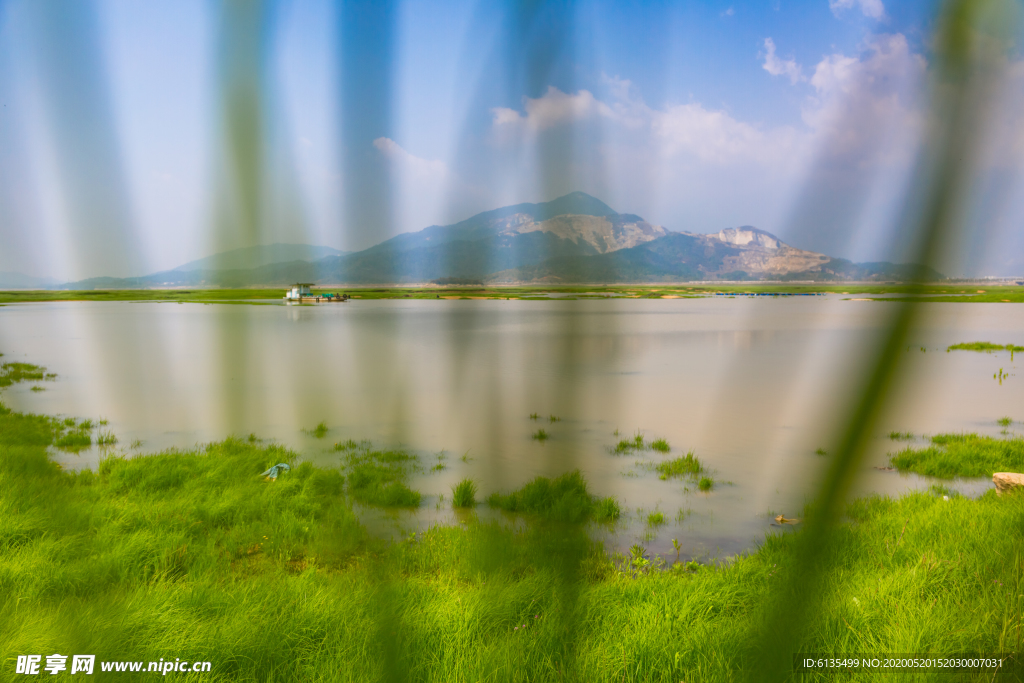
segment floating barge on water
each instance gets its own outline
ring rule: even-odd
[[[312,292],[313,283],[296,283],[292,287],[284,296],[285,303],[317,303],[346,302],[350,297],[346,294],[342,294],[326,292]]]

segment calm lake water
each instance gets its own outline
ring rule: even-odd
[[[457,521],[439,497],[466,475],[478,481],[481,494],[514,489],[537,475],[553,476],[579,467],[596,493],[616,496],[628,513],[614,530],[596,530],[614,548],[640,542],[653,551],[672,557],[671,538],[681,541],[683,557],[720,558],[752,548],[772,527],[773,515],[797,516],[829,455],[831,440],[864,376],[862,361],[872,350],[894,305],[832,296],[811,298],[554,301],[359,301],[310,307],[153,303],[51,303],[0,307],[0,347],[5,359],[42,364],[60,376],[40,393],[20,384],[3,391],[2,400],[15,410],[107,420],[125,454],[186,447],[236,434],[274,439],[318,464],[338,463],[332,444],[349,438],[405,447],[420,454],[425,471],[412,482],[426,497],[418,512],[368,516],[382,530]],[[998,417],[1024,418],[1024,378],[1007,353],[944,352],[951,343],[980,340],[1024,345],[1024,306],[1009,304],[928,304],[927,317],[913,334],[898,395],[888,404],[854,493],[895,493],[931,485],[931,480],[874,469],[887,464],[886,453],[903,447],[885,437],[891,429],[926,434],[964,430],[998,435]],[[654,452],[615,456],[613,446],[637,432],[669,441],[672,458],[692,450],[711,471],[717,486],[706,494],[684,480],[659,481],[651,466],[666,457]],[[53,457],[69,469],[94,466],[100,454],[96,447],[76,455],[55,450]],[[666,515],[666,525],[649,530],[645,518],[656,510]],[[957,482],[965,493],[983,492],[990,481]],[[330,428],[323,440],[304,433],[323,420]],[[540,427],[552,437],[542,444],[530,437]],[[430,471],[443,450],[444,471]],[[1001,367],[1008,379],[992,379]]]

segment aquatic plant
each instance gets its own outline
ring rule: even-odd
[[[660,438],[650,443],[650,448],[656,451],[663,453],[667,453],[670,451],[670,447],[667,441],[663,438]]]
[[[102,430],[97,434],[96,443],[100,446],[112,446],[118,442],[116,435],[110,430]]]
[[[617,520],[621,517],[621,509],[617,501],[614,497],[607,497],[599,500],[593,514],[595,521],[600,522],[611,522]]]
[[[971,342],[967,343],[960,343],[952,345],[947,348],[947,352],[954,350],[963,350],[981,352],[989,352],[1003,350],[1007,347],[1004,345],[994,344],[990,342]]]
[[[1003,416],[997,420],[997,424],[1005,428],[1010,426],[1014,422],[1011,418],[1007,416]]]
[[[544,429],[540,429],[530,437],[535,440],[543,442],[549,438],[548,433]]]
[[[31,391],[36,392],[41,392],[46,390],[44,386],[38,385],[34,385],[31,387]]]
[[[458,508],[473,508],[476,504],[476,498],[477,488],[475,483],[470,478],[465,478],[453,487],[453,507]]]
[[[83,430],[75,430],[62,433],[54,442],[54,446],[60,449],[74,451],[89,447],[92,443],[92,438],[90,432]]]
[[[531,413],[529,417],[529,419],[533,420],[537,420],[540,418],[539,417],[537,413]]]
[[[827,456],[827,451],[823,448],[820,447],[815,450],[815,454],[819,456]]]
[[[673,538],[672,541],[673,548],[676,554],[676,562],[680,561],[679,560],[679,556],[681,548],[681,544],[679,543],[678,539]]]
[[[325,421],[320,421],[316,426],[316,427],[308,432],[310,434],[316,438],[323,438],[327,434],[329,430],[327,425]]]
[[[714,484],[714,479],[705,476],[700,479],[698,483],[698,488],[702,491],[709,491],[713,488]]]
[[[675,477],[697,475],[703,472],[704,468],[699,459],[695,456],[692,450],[684,456],[661,462],[656,465],[655,469],[659,474],[659,478],[663,480]]]
[[[345,459],[349,493],[354,500],[363,504],[384,507],[419,507],[422,494],[409,488],[406,483],[410,471],[415,469],[418,459],[415,455],[399,450],[373,450],[369,446],[357,450],[348,452]]]
[[[335,451],[340,451],[353,450],[358,448],[359,444],[351,439],[349,439],[343,442],[338,442],[334,444],[333,449]]]
[[[26,381],[37,381],[51,378],[46,376],[46,368],[28,363],[16,362],[8,362],[0,365],[0,388],[9,386],[16,383]]]
[[[561,421],[561,418],[552,414],[552,415],[549,416],[549,420],[552,424],[553,423]]]
[[[914,437],[913,433],[909,432],[891,431],[888,435],[888,439],[895,441],[912,441]]]
[[[659,511],[649,513],[646,520],[648,527],[656,527],[664,525],[666,521],[663,513]]]
[[[538,477],[526,484],[521,488],[508,494],[492,493],[487,499],[487,503],[492,507],[511,512],[531,514],[557,521],[578,523],[593,519],[601,521],[609,521],[617,518],[620,513],[617,503],[595,500],[588,490],[584,479],[579,470],[573,470],[554,479]]]

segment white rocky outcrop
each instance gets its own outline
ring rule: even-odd
[[[744,226],[737,228],[728,228],[721,230],[718,234],[719,240],[725,243],[747,247],[759,247],[772,250],[779,249],[783,244],[777,237],[765,231],[749,226]]]

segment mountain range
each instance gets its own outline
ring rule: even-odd
[[[740,280],[943,280],[938,272],[917,265],[882,262],[860,264],[791,246],[769,233],[748,225],[709,234],[670,231],[633,214],[619,214],[598,199],[578,191],[548,202],[519,204],[484,212],[452,225],[431,226],[417,232],[401,234],[362,251],[347,254],[325,247],[279,244],[225,252],[163,272],[136,278],[97,278],[61,285],[61,289],[126,288],[170,286],[223,286],[283,285],[301,281],[322,284],[402,284],[458,281],[496,283],[593,283]]]

